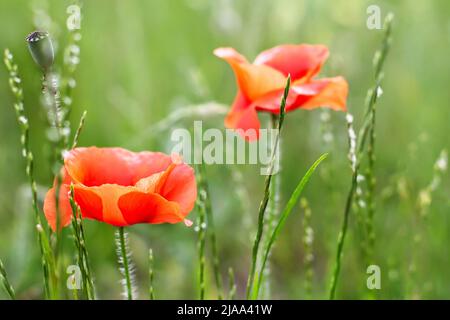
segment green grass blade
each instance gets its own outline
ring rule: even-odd
[[[6,271],[3,264],[1,260],[0,261],[0,280],[5,290],[9,297],[13,300],[15,300],[15,292],[9,281],[7,276]]]
[[[263,234],[265,217],[265,213],[268,203],[270,195],[270,187],[273,174],[274,163],[279,142],[281,131],[285,116],[285,111],[287,98],[289,93],[291,81],[291,78],[289,74],[286,84],[280,106],[280,112],[278,126],[278,131],[272,152],[270,166],[268,174],[265,180],[264,193],[263,198],[260,203],[258,215],[258,226],[257,231],[252,250],[252,260],[249,274],[247,282],[246,295],[247,299],[251,297],[251,291],[254,286],[256,267],[259,255],[260,244]]]
[[[261,266],[259,274],[258,280],[255,284],[255,288],[253,291],[252,299],[256,299],[258,296],[260,285],[262,282],[264,273],[264,269],[274,243],[279,235],[286,221],[293,209],[297,203],[304,189],[311,177],[315,170],[318,166],[329,154],[325,153],[318,158],[308,170],[302,178],[292,194],[286,206],[282,212],[279,220],[276,226],[273,231],[266,247]]]

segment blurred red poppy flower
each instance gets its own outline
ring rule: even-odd
[[[136,153],[120,148],[104,148],[91,147],[73,149],[64,155],[63,180],[60,186],[58,210],[60,214],[59,226],[64,227],[70,223],[72,214],[69,198],[70,185],[73,184],[75,201],[81,210],[82,217],[101,221],[116,226],[126,226],[141,223],[176,223],[184,221],[188,226],[192,223],[184,218],[193,209],[197,194],[194,170],[182,162],[179,156],[170,156],[156,152],[142,152]],[[44,213],[52,229],[56,230],[57,223],[55,191],[55,186],[47,192],[44,204]]]
[[[236,129],[248,140],[253,140],[259,137],[260,123],[256,111],[279,113],[281,97],[289,74],[292,82],[286,105],[286,113],[298,108],[311,109],[324,106],[336,110],[345,111],[348,86],[346,80],[342,77],[315,79],[329,54],[327,47],[322,45],[299,44],[301,45],[281,45],[262,52],[258,55],[253,63],[249,63],[246,58],[232,48],[217,48],[213,53],[218,57],[228,62],[234,71],[238,87],[238,91],[233,103],[232,107],[225,120],[226,127]]]

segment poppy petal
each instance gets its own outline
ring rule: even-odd
[[[228,114],[225,119],[225,126],[231,129],[235,129],[245,138],[250,141],[258,139],[259,137],[260,124],[257,113],[255,109],[251,104],[248,99],[244,96],[240,90],[239,90],[237,95],[233,103],[231,110]]]
[[[104,148],[90,147],[88,148],[76,148],[68,152],[65,156],[65,167],[69,174],[76,183],[81,183],[87,186],[99,186],[103,184],[107,184],[130,185],[133,177],[128,163],[133,161],[134,153],[121,148]]]
[[[68,152],[65,157],[65,166],[68,173],[76,183],[81,183],[87,186],[99,186],[105,184],[116,184],[124,186],[134,185],[138,181],[155,173],[165,170],[171,162],[170,157],[162,153],[156,152],[142,152],[136,153],[120,148],[104,148],[90,147],[88,148],[77,148]]]
[[[68,186],[63,184],[64,185],[60,185],[58,203],[59,203],[58,208],[60,219],[59,224],[61,228],[66,226],[70,223],[72,215],[72,209],[70,204],[69,195],[68,196],[69,190]],[[44,204],[44,214],[49,224],[53,231],[56,231],[57,220],[56,207],[56,197],[55,193],[56,187],[52,187],[47,193],[45,197]]]
[[[299,45],[280,45],[262,52],[257,57],[254,62],[255,65],[264,65],[269,66],[279,71],[286,76],[290,74],[293,81],[301,79],[305,82],[320,72],[321,67],[329,56],[329,52],[327,47],[323,45],[317,45],[301,44]]]
[[[195,175],[193,168],[185,164],[179,164],[174,168],[172,172],[168,174],[166,179],[159,192],[159,194],[169,201],[178,203],[180,208],[180,212],[182,216],[186,216],[194,207],[197,194]]]
[[[87,218],[96,220],[101,221],[103,220],[103,209],[102,198],[93,190],[88,187],[81,185],[74,185],[74,199],[80,208],[81,212],[83,218]]]
[[[300,108],[310,110],[319,107],[327,107],[336,111],[346,111],[346,101],[348,93],[348,82],[342,77],[336,77],[332,78],[326,78],[318,80],[314,80],[308,83],[300,85],[295,85],[291,88],[297,95],[297,100],[289,107],[292,109]]]
[[[176,223],[184,221],[184,217],[180,211],[180,207],[177,203],[166,200],[161,195],[153,193],[146,193],[138,191],[133,191],[122,195],[118,200],[118,206],[126,219],[126,224],[147,223],[151,223],[155,224],[160,223]]]
[[[244,96],[251,100],[256,99],[270,92],[284,87],[286,82],[286,77],[279,71],[265,65],[255,65],[248,63],[245,58],[232,48],[219,48],[214,50],[214,54],[218,57],[223,59],[229,63],[235,74],[238,86]]]
[[[146,151],[136,153],[132,163],[130,165],[132,169],[133,174],[132,185],[136,184],[140,180],[147,177],[160,172],[165,171],[172,162],[170,156],[159,152],[150,152]]]
[[[129,192],[136,190],[135,187],[129,187],[110,184],[104,184],[104,185],[92,187],[88,187],[81,185],[74,185],[75,199],[81,209],[83,217],[89,218],[105,222],[115,226],[124,226],[128,225],[121,212],[118,206],[118,201],[121,196]]]

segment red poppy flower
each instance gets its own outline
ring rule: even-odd
[[[59,223],[61,227],[68,225],[71,220],[72,212],[69,200],[70,185],[73,184],[75,201],[81,209],[82,217],[98,220],[116,226],[126,226],[138,223],[173,223],[184,222],[190,226],[190,221],[185,219],[189,212],[193,209],[197,194],[195,178],[193,169],[186,164],[182,163],[179,156],[170,156],[155,152],[142,152],[136,153],[120,148],[102,148],[91,147],[87,148],[76,148],[67,153],[64,158],[63,179],[60,189],[58,210],[60,214]],[[47,192],[44,204],[44,213],[52,229],[56,230],[55,186]]]
[[[283,45],[272,48],[259,54],[253,63],[249,63],[246,58],[232,48],[218,48],[213,52],[216,56],[227,61],[234,71],[238,87],[238,91],[230,111],[225,120],[226,127],[238,130],[248,140],[258,139],[260,125],[256,111],[279,113],[280,103],[288,75],[291,74],[291,86],[286,105],[286,113],[298,108],[307,109],[312,109],[323,106],[336,110],[345,111],[348,91],[348,85],[345,79],[341,77],[315,79],[329,54],[327,47],[322,45],[314,45],[303,44],[299,45]]]

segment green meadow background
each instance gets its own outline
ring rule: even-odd
[[[432,181],[434,164],[442,149],[450,150],[449,128],[450,122],[450,2],[443,0],[426,1],[298,0],[126,0],[90,0],[83,3],[79,65],[77,69],[71,120],[75,128],[82,112],[88,110],[87,120],[79,145],[118,146],[135,150],[158,150],[169,153],[173,144],[170,140],[172,128],[192,128],[194,120],[203,120],[204,128],[223,128],[223,113],[194,113],[192,107],[212,102],[229,106],[237,89],[230,67],[211,53],[218,46],[232,46],[252,60],[262,50],[284,43],[319,43],[327,45],[332,53],[320,76],[344,75],[350,86],[348,106],[360,128],[367,89],[373,85],[372,57],[382,40],[383,30],[368,30],[366,8],[371,4],[379,5],[383,19],[390,10],[395,14],[392,47],[384,68],[383,93],[377,105],[375,251],[375,263],[381,267],[381,289],[371,296],[366,287],[366,266],[362,260],[355,216],[352,212],[337,297],[347,299],[383,298],[388,299],[450,299],[450,186],[448,173],[444,175],[424,216],[420,214],[419,193]],[[327,298],[339,230],[351,177],[347,156],[347,133],[344,113],[330,113],[330,122],[324,123],[324,111],[296,111],[287,115],[282,139],[281,206],[285,203],[306,169],[323,151],[331,154],[313,177],[304,194],[312,210],[314,272],[311,297],[305,291],[305,273],[303,241],[303,211],[297,206],[272,252],[270,267],[270,291],[265,291],[266,297],[277,299]],[[27,182],[6,68],[0,66],[0,254],[19,299],[43,298],[41,269]],[[39,24],[47,25],[57,44],[57,65],[61,66],[68,35],[65,25],[69,1],[4,1],[0,2],[0,49],[9,48],[14,55],[23,79],[26,112],[30,119],[31,143],[36,160],[36,172],[41,200],[52,181],[48,160],[50,150],[45,137],[45,113],[40,103],[41,75],[28,53],[25,38]],[[228,268],[232,267],[236,274],[238,297],[243,298],[259,204],[263,191],[263,177],[255,165],[213,165],[206,168],[211,192],[224,284],[228,287]],[[148,248],[154,249],[156,297],[162,299],[197,298],[197,234],[195,229],[179,225],[137,225],[129,228],[140,298],[147,299]],[[120,298],[121,288],[114,242],[114,227],[94,221],[86,221],[87,243],[99,299]],[[64,260],[67,265],[76,264],[70,230],[64,230]],[[209,258],[207,270],[207,298],[217,298]],[[171,115],[175,121],[157,126]],[[189,217],[195,221],[197,212],[193,211]],[[269,117],[261,115],[263,126]],[[0,298],[7,298],[1,290]]]

